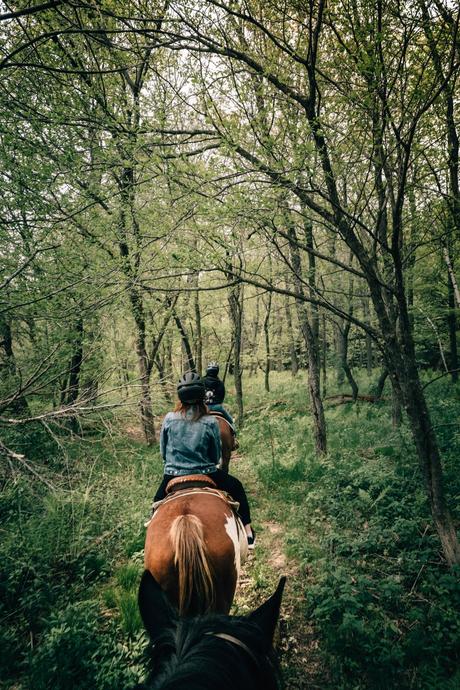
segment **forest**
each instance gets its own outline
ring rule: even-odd
[[[460,689],[460,401],[458,336],[460,313],[459,263],[460,233],[460,7],[449,0],[51,0],[0,1],[0,690],[126,689],[144,680],[146,639],[136,600],[143,567],[144,521],[164,468],[158,444],[163,416],[175,406],[177,381],[186,370],[204,375],[208,362],[217,360],[240,441],[229,470],[246,485],[258,541],[241,578],[231,613],[245,614],[269,596],[282,574],[287,576],[277,647],[285,689],[359,690]]]

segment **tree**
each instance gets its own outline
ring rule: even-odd
[[[447,59],[449,69],[441,83],[427,67],[424,54],[416,40],[423,22],[421,12],[405,6],[385,15],[380,0],[347,14],[332,6],[328,13],[323,0],[313,3],[307,15],[290,6],[290,37],[277,31],[277,21],[286,22],[287,16],[272,9],[209,0],[210,18],[198,24],[192,12],[180,13],[184,29],[170,34],[177,45],[204,55],[211,54],[228,68],[228,89],[234,86],[237,65],[250,76],[255,75],[271,87],[273,97],[294,107],[308,134],[308,140],[315,153],[309,172],[310,185],[304,186],[291,171],[291,162],[284,157],[275,166],[272,151],[267,155],[263,147],[248,147],[242,136],[248,134],[245,128],[222,130],[222,117],[214,125],[218,134],[235,153],[278,186],[291,193],[335,233],[355,256],[360,276],[368,286],[379,327],[380,345],[395,390],[403,400],[422,468],[435,524],[448,562],[460,562],[460,553],[456,535],[444,495],[440,454],[418,373],[404,274],[407,245],[405,239],[408,174],[414,154],[414,142],[426,114],[453,79],[458,69],[452,56]],[[359,150],[362,155],[354,171],[362,183],[342,194],[339,183]],[[346,146],[335,115],[338,105],[348,116]],[[340,51],[340,76],[333,56],[332,45]],[[358,124],[354,113],[360,118],[360,140],[350,130]],[[258,37],[250,43],[240,38],[245,31]],[[449,56],[455,55],[456,44],[450,43]],[[366,183],[373,171],[374,179],[372,186]],[[402,56],[395,68],[393,55]],[[306,44],[306,51],[296,47]]]

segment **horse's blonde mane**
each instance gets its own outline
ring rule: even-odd
[[[171,526],[169,534],[173,545],[174,553],[174,561],[178,571],[179,593],[179,611],[181,615],[204,613],[212,609],[215,603],[215,590],[213,580],[212,567],[209,563],[203,531],[203,524],[197,516],[189,514],[176,517]]]

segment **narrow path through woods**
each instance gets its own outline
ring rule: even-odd
[[[253,522],[257,529],[257,540],[255,549],[244,566],[234,604],[235,613],[244,614],[254,609],[273,592],[280,577],[286,575],[287,581],[283,601],[276,646],[280,652],[282,673],[287,690],[324,689],[327,685],[320,659],[317,637],[313,628],[305,616],[308,581],[308,574],[295,559],[287,555],[286,540],[289,535],[285,524],[271,517],[275,511],[271,509],[270,499],[274,497],[271,491],[269,496],[258,480],[249,457],[233,454],[230,468],[244,483],[251,505]]]
[[[328,684],[320,659],[317,636],[306,615],[309,575],[307,566],[303,566],[287,553],[286,545],[289,535],[289,529],[281,516],[296,508],[286,505],[286,511],[279,510],[280,497],[273,491],[268,492],[259,480],[250,454],[232,453],[230,472],[239,478],[245,486],[251,506],[252,517],[257,533],[256,547],[243,568],[233,607],[231,613],[244,615],[255,609],[273,592],[281,576],[286,575],[287,581],[282,606],[279,629],[275,643],[280,653],[281,667],[286,690],[324,690]],[[142,430],[134,425],[126,429],[127,435],[137,442],[142,440]],[[309,535],[305,533],[304,538],[308,539]]]

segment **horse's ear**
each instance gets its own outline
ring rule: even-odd
[[[139,609],[144,625],[152,640],[156,638],[176,620],[177,616],[166,596],[153,576],[148,570],[145,570],[142,576],[139,589],[138,598]]]
[[[270,598],[249,615],[249,619],[256,624],[264,634],[265,641],[268,647],[272,645],[274,634],[280,611],[281,602],[284,588],[286,581],[286,577],[282,577],[280,580],[276,590]]]

